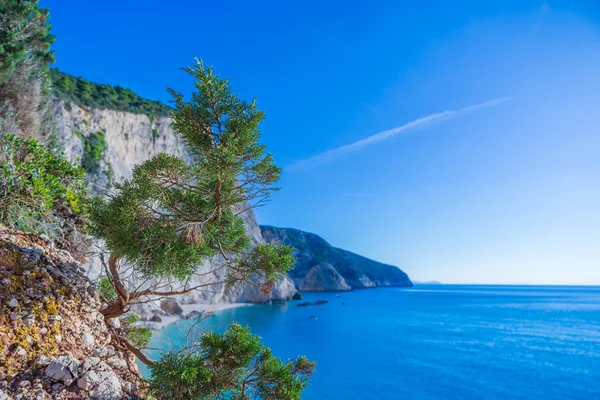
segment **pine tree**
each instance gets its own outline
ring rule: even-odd
[[[258,110],[255,101],[249,103],[240,99],[232,92],[227,80],[222,79],[198,60],[196,65],[183,69],[195,78],[195,91],[188,102],[182,94],[170,89],[175,107],[172,113],[173,128],[183,139],[193,159],[192,165],[175,156],[163,153],[135,167],[132,178],[116,185],[114,193],[105,198],[97,198],[92,213],[92,231],[97,238],[104,240],[110,253],[107,270],[117,298],[100,311],[107,318],[115,318],[125,313],[133,304],[155,297],[178,295],[222,284],[229,288],[241,283],[255,285],[257,275],[264,280],[259,286],[261,293],[268,293],[275,282],[294,265],[291,247],[260,244],[251,248],[240,215],[246,208],[256,207],[268,201],[281,172],[260,141],[259,125],[265,114]],[[218,268],[226,270],[224,281],[188,284],[200,262],[219,255],[222,261]],[[125,263],[133,266],[133,273],[124,278],[120,268]],[[133,283],[152,280],[158,283],[136,290]]]

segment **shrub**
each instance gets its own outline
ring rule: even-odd
[[[45,234],[56,240],[59,246],[80,255],[85,248],[85,241],[82,235],[85,228],[85,219],[89,206],[83,169],[73,165],[62,155],[53,153],[32,138],[27,140],[11,135],[5,135],[0,138],[0,222],[10,228]]]
[[[83,142],[84,148],[84,152],[82,162],[82,166],[87,173],[94,173],[98,171],[100,167],[100,162],[102,158],[104,151],[107,147],[107,143],[105,137],[105,133],[102,131],[98,131],[90,134],[88,137],[81,134],[78,135]]]

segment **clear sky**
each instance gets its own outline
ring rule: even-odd
[[[151,99],[167,100],[166,85],[189,92],[190,80],[179,68],[201,57],[230,81],[243,98],[258,98],[259,106],[268,113],[262,129],[264,141],[284,169],[281,192],[257,213],[260,223],[297,228],[317,233],[332,244],[402,268],[415,280],[438,280],[449,283],[600,284],[600,0],[399,1],[226,1],[212,2],[185,0],[43,0],[42,5],[50,8],[57,41],[57,66],[66,72],[99,82],[118,84]]]

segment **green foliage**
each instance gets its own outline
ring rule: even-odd
[[[125,318],[121,320],[122,326],[126,333],[126,337],[135,345],[139,348],[146,348],[151,339],[152,335],[152,331],[146,327],[135,326],[139,319],[136,314],[130,314]]]
[[[104,239],[109,250],[133,263],[137,272],[146,278],[173,278],[184,280],[192,274],[200,262],[217,254],[237,255],[234,260],[228,257],[226,265],[232,271],[228,277],[228,284],[247,279],[253,273],[265,275],[269,280],[278,278],[294,265],[289,250],[283,249],[276,251],[274,246],[260,246],[248,252],[249,239],[245,235],[243,221],[237,214],[247,201],[261,203],[267,200],[280,173],[270,154],[265,154],[265,146],[259,144],[260,134],[258,125],[265,115],[256,108],[256,101],[248,103],[238,98],[230,89],[227,81],[220,78],[198,61],[198,65],[186,69],[196,80],[196,91],[189,102],[184,101],[184,96],[171,90],[176,107],[172,114],[174,131],[182,136],[195,158],[193,166],[172,155],[160,154],[133,169],[133,178],[115,186],[116,191],[106,199],[97,198],[92,215],[92,233],[98,237]]]
[[[210,333],[202,335],[198,343],[184,351],[166,353],[151,369],[150,393],[159,400],[208,399],[265,399],[290,400],[299,399],[315,369],[315,364],[302,357],[284,362],[274,357],[269,349],[260,344],[260,338],[251,334],[249,329],[233,323],[224,334]]]
[[[24,64],[35,65],[39,67],[32,70],[33,74],[43,73],[49,62],[54,62],[54,52],[50,51],[50,47],[55,38],[50,34],[51,26],[48,21],[50,11],[46,9],[39,9],[39,0],[1,0],[0,5],[0,52],[0,85],[6,83],[17,69]]]
[[[82,161],[82,166],[87,173],[94,173],[98,171],[104,150],[107,148],[107,143],[105,139],[105,132],[101,131],[97,131],[85,136],[80,132],[76,132],[77,136],[83,141],[84,149],[84,153]]]
[[[174,131],[182,137],[194,159],[192,165],[175,156],[162,153],[134,168],[132,178],[116,185],[113,192],[106,197],[96,197],[91,214],[91,232],[104,242],[111,253],[110,276],[118,298],[101,311],[105,317],[112,318],[123,314],[129,304],[145,296],[168,296],[176,293],[175,289],[154,289],[164,287],[173,288],[173,280],[185,281],[195,273],[200,263],[218,254],[227,273],[224,284],[228,289],[240,282],[255,284],[257,275],[266,281],[258,286],[262,294],[268,293],[276,281],[292,267],[294,260],[291,247],[261,244],[249,249],[250,240],[245,234],[244,222],[239,215],[246,208],[260,205],[269,199],[281,171],[261,143],[258,125],[265,115],[256,108],[256,101],[249,103],[239,99],[231,90],[227,81],[220,78],[198,61],[196,66],[184,69],[196,79],[196,90],[188,102],[182,95],[171,90],[175,106],[172,114]],[[298,399],[314,369],[314,364],[303,357],[285,363],[277,359],[247,329],[233,324],[224,335],[212,333],[203,336],[196,345],[177,352],[166,353],[157,364],[146,360],[152,369],[152,379],[149,384],[150,393],[158,399],[188,399],[225,398]],[[131,293],[119,272],[119,261],[123,257],[132,268],[129,272],[130,281],[150,279],[158,280],[152,287]],[[123,322],[129,340],[142,347],[147,345],[151,335],[125,318]],[[161,286],[163,279],[170,283]]]
[[[150,116],[166,116],[170,114],[171,109],[167,106],[157,101],[152,101],[142,98],[130,90],[118,86],[114,87],[107,84],[97,84],[86,80],[80,77],[75,77],[59,71],[55,69],[50,69],[50,75],[53,85],[54,92],[61,98],[69,102],[83,106],[97,108],[109,109],[130,112],[138,114],[146,114]]]
[[[84,218],[88,211],[89,207],[83,170],[71,164],[64,156],[50,152],[34,139],[25,140],[13,135],[5,135],[0,138],[0,223],[12,228],[46,234],[60,241],[69,240],[67,236],[83,230],[85,225]],[[68,247],[69,243],[62,243]]]
[[[0,138],[0,223],[12,229],[45,234],[56,241],[59,247],[68,250],[82,262],[85,258],[84,254],[87,249],[87,241],[84,234],[87,228],[86,218],[89,211],[89,199],[87,195],[83,169],[73,165],[62,155],[53,153],[33,139],[26,140],[13,135],[5,135]]]
[[[100,294],[101,298],[105,301],[113,301],[117,300],[117,295],[111,282],[106,276],[103,276],[98,279],[96,283],[98,287]]]
[[[268,284],[260,288],[267,294],[269,292],[272,281],[277,280],[279,275],[288,271],[294,265],[296,260],[293,255],[294,249],[288,246],[284,246],[271,244],[258,244],[244,257],[238,260],[236,268],[229,271],[227,276],[226,285],[230,287],[235,285],[239,281],[248,281],[251,275],[256,274],[260,274],[266,278]]]

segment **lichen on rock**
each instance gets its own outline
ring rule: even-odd
[[[140,377],[133,359],[126,356],[111,345],[112,337],[111,329],[98,312],[101,302],[93,290],[87,290],[94,285],[85,275],[80,265],[67,252],[56,249],[52,241],[34,234],[0,229],[0,398],[45,399],[83,399],[87,398],[106,399],[137,398],[136,392],[140,382]],[[128,387],[129,393],[124,392],[122,387]]]

